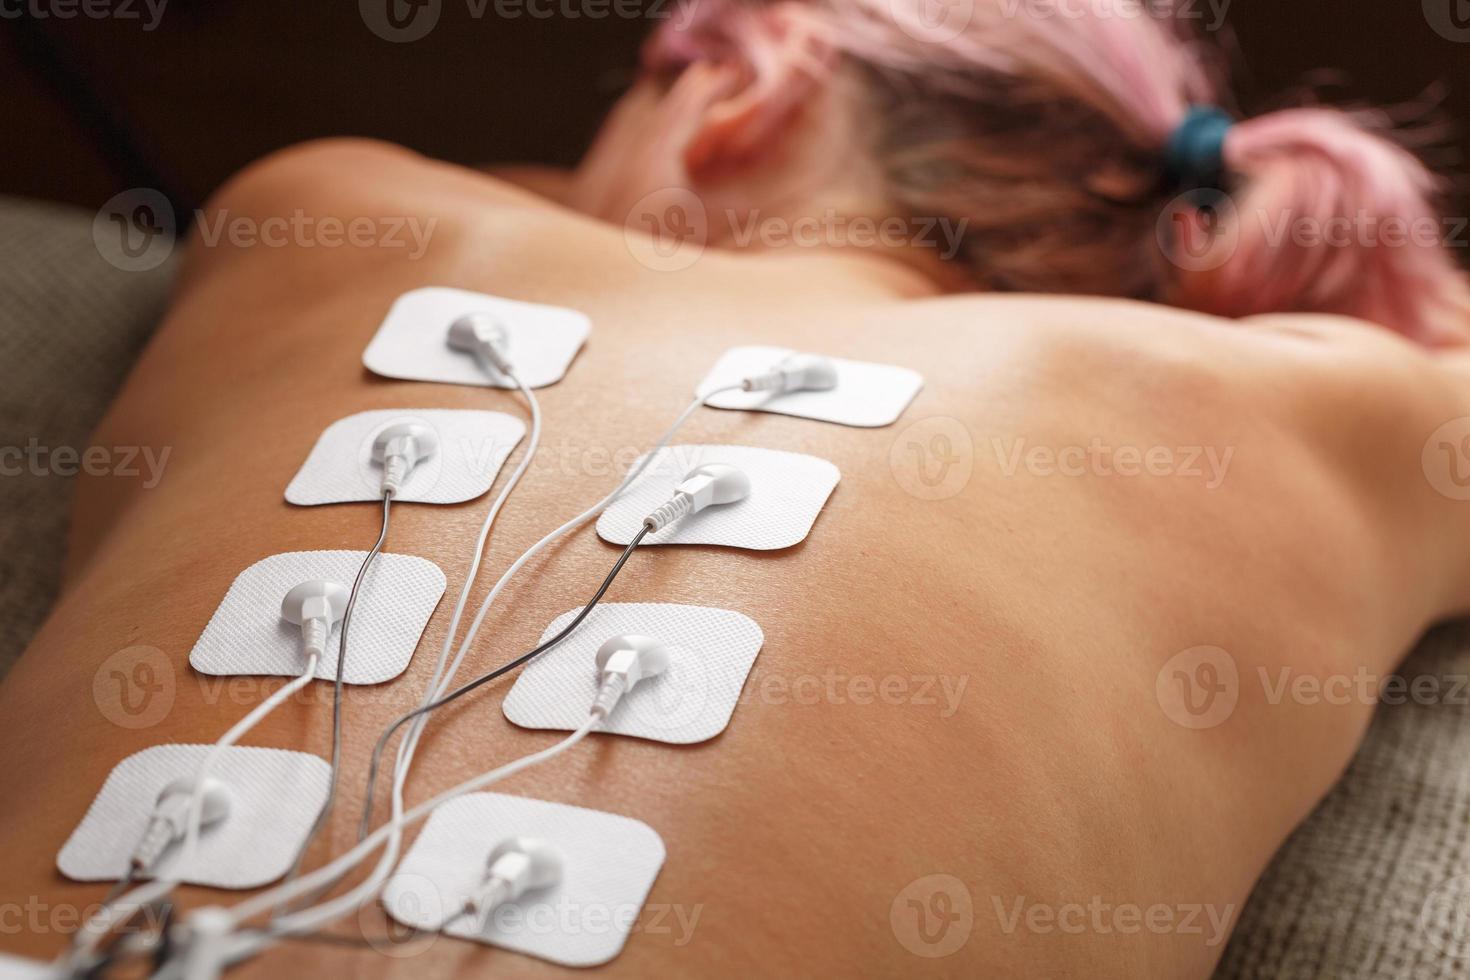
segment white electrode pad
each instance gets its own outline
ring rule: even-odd
[[[469,410],[409,409],[366,411],[335,421],[324,431],[286,490],[285,500],[298,506],[381,500],[384,466],[372,457],[373,443],[381,431],[397,423],[416,422],[430,427],[438,437],[438,449],[416,464],[394,498],[395,502],[458,503],[474,499],[489,490],[504,463],[526,431],[520,419],[500,412]]]
[[[567,966],[588,967],[611,961],[623,948],[663,862],[666,848],[655,830],[635,819],[574,806],[493,793],[474,793],[449,801],[436,809],[381,894],[388,915],[406,926],[431,930],[519,952]],[[528,836],[548,842],[559,854],[563,865],[559,884],[529,891],[486,916],[457,915],[482,884],[490,852],[503,839]]]
[[[832,389],[820,391],[799,391],[790,393],[730,391],[713,396],[707,403],[712,408],[763,411],[860,427],[880,427],[894,423],[923,386],[923,378],[919,373],[903,367],[828,357],[836,369],[839,383]],[[769,371],[794,351],[785,348],[761,346],[741,346],[726,351],[697,388],[699,394]]]
[[[214,675],[272,675],[299,676],[303,668],[301,628],[281,618],[281,600],[295,585],[319,578],[351,587],[366,551],[308,551],[277,554],[254,563],[235,579],[192,650],[189,664],[202,673]],[[427,622],[445,590],[446,578],[436,564],[418,556],[380,553],[364,581],[353,616],[343,681],[350,684],[377,684],[397,676],[407,667]],[[342,623],[332,626],[325,654],[318,663],[317,678],[335,679]]]
[[[508,334],[508,359],[528,388],[540,388],[561,380],[591,329],[587,315],[567,308],[515,301],[465,290],[441,287],[426,287],[403,294],[393,305],[363,355],[363,364],[376,374],[397,379],[507,388],[516,387],[508,378],[492,378],[472,354],[450,348],[446,340],[451,323],[465,314],[487,312],[497,316]]]
[[[611,543],[627,545],[637,533],[647,515],[667,501],[692,468],[707,463],[727,463],[742,469],[752,484],[748,497],[734,503],[711,505],[698,513],[688,514],[658,532],[644,537],[642,544],[708,544],[758,550],[774,550],[789,547],[803,541],[841,476],[836,465],[814,456],[761,448],[721,445],[677,445],[661,449],[641,475],[604,510],[597,523],[598,536]]]
[[[728,610],[688,605],[648,603],[612,603],[596,606],[581,626],[560,645],[528,663],[501,705],[508,720],[525,728],[575,731],[586,719],[600,683],[593,656],[606,640],[622,634],[646,635],[666,643],[672,659],[664,672],[642,681],[620,699],[612,714],[596,731],[633,736],[673,744],[692,744],[712,738],[726,728],[764,639],[761,629],[750,617]],[[579,610],[573,609],[555,619],[542,635],[543,642],[564,628]]]
[[[329,763],[313,755],[270,748],[230,746],[221,752],[208,774],[229,786],[231,807],[224,819],[201,829],[193,861],[183,871],[181,881],[192,884],[241,889],[260,887],[286,874],[326,798],[330,776]],[[131,857],[147,828],[161,790],[174,780],[195,775],[213,746],[167,744],[145,749],[122,760],[109,775],[97,797],[58,855],[58,867],[67,877],[81,881],[117,880],[125,874]],[[176,842],[159,859],[152,873],[172,872],[183,848]]]
[[[55,963],[29,959],[0,952],[0,980],[49,980],[56,976]]]

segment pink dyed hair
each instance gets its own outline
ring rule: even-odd
[[[1431,344],[1470,332],[1470,295],[1464,274],[1439,239],[1442,220],[1432,204],[1441,184],[1415,156],[1392,140],[1385,114],[1300,107],[1235,123],[1223,144],[1230,208],[1214,212],[1222,259],[1201,264],[1185,252],[1192,232],[1172,233],[1169,219],[1183,213],[1199,233],[1202,213],[1163,179],[1166,142],[1192,105],[1223,104],[1223,77],[1169,0],[1087,0],[1067,6],[1039,0],[976,0],[963,22],[926,20],[919,6],[935,0],[788,0],[770,3],[697,0],[652,37],[644,57],[649,70],[667,75],[698,59],[736,64],[757,80],[771,73],[779,32],[796,23],[865,77],[876,127],[871,150],[884,169],[894,203],[911,214],[968,220],[959,256],[979,285],[995,289],[1133,296],[1233,317],[1287,310],[1336,313],[1369,319]]]

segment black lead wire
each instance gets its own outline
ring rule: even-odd
[[[439,699],[400,716],[385,730],[376,743],[371,759],[359,832],[359,841],[366,837],[371,825],[374,792],[383,754],[389,741],[400,728],[418,716],[430,713],[514,670],[562,642],[580,625],[603,598],[636,548],[651,530],[644,525],[625,548],[592,597],[566,626],[555,635],[529,651],[469,682]],[[302,905],[314,904],[331,891],[347,872],[318,888]]]
[[[284,880],[289,883],[298,876],[311,845],[325,827],[335,804],[341,769],[342,729],[342,710],[344,698],[344,673],[347,659],[349,630],[363,583],[370,568],[381,552],[389,531],[390,511],[393,494],[386,491],[383,495],[383,512],[380,532],[375,543],[360,566],[354,581],[343,618],[339,644],[339,653],[333,688],[332,719],[332,746],[328,792],[306,837],[298,850],[290,870]],[[278,916],[289,910],[284,902],[277,910]]]
[[[380,737],[374,749],[370,765],[361,823],[359,829],[359,841],[366,837],[371,825],[374,791],[383,753],[389,740],[402,726],[420,715],[431,713],[490,682],[516,669],[562,642],[581,624],[606,594],[632,553],[651,530],[647,525],[641,527],[614,564],[595,593],[570,622],[555,635],[529,651],[473,680],[435,701],[406,713],[394,721]]]

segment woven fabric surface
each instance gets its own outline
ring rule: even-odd
[[[1396,703],[1380,705],[1365,740],[1342,779],[1278,853],[1252,893],[1217,970],[1216,980],[1399,980],[1433,980],[1470,975],[1470,725],[1470,624],[1462,622],[1440,627],[1426,637],[1399,671],[1406,683]]]
[[[28,459],[46,460],[58,447],[86,450],[91,433],[163,312],[173,263],[145,272],[126,272],[105,261],[92,240],[93,214],[74,208],[0,196],[0,447],[17,447],[28,454],[16,474],[0,476],[0,676],[4,675],[28,643],[58,592],[64,553],[64,543],[75,478]]]

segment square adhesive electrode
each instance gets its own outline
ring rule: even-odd
[[[228,786],[231,806],[225,819],[201,829],[193,861],[183,870],[182,881],[192,884],[237,889],[258,888],[286,874],[327,796],[330,764],[314,755],[271,748],[231,746],[222,751],[208,774]],[[58,855],[58,869],[74,881],[120,880],[147,828],[161,790],[176,779],[194,776],[213,747],[208,745],[168,744],[151,747],[127,757],[112,770],[94,801]],[[183,849],[178,842],[164,852],[151,872],[171,872]]]
[[[447,802],[435,810],[381,894],[387,913],[403,925],[471,940],[530,955],[566,966],[590,967],[611,961],[623,948],[666,856],[663,841],[650,826],[628,817],[562,804],[492,793],[473,793]],[[562,862],[561,882],[546,888],[530,890],[486,916],[456,916],[481,885],[490,851],[503,840],[517,836],[540,838],[557,850]]]
[[[517,301],[465,290],[443,287],[426,287],[407,292],[397,299],[363,354],[363,365],[378,375],[397,379],[490,387],[515,388],[508,378],[493,378],[472,354],[448,347],[448,329],[457,318],[470,313],[491,313],[503,324],[508,337],[508,358],[527,387],[538,388],[556,383],[562,378],[590,332],[590,320],[585,314],[566,308]]]
[[[527,664],[501,705],[506,718],[521,727],[573,731],[583,723],[600,686],[593,655],[606,640],[622,634],[646,635],[661,641],[670,649],[668,669],[639,683],[621,699],[608,719],[596,730],[674,744],[693,744],[714,737],[727,727],[747,677],[763,644],[763,632],[754,620],[735,611],[700,606],[653,603],[609,603],[596,606],[581,626],[557,647]],[[550,623],[541,640],[545,641],[565,627],[580,610],[574,608]]]
[[[769,412],[859,427],[883,427],[896,421],[923,386],[923,376],[907,367],[828,357],[836,369],[839,381],[833,389],[818,391],[798,391],[789,393],[730,391],[713,396],[706,404],[721,409]],[[769,371],[794,350],[765,346],[741,346],[727,350],[696,389],[699,394]]]
[[[280,602],[292,587],[319,578],[350,587],[367,552],[353,551],[304,551],[272,555],[251,565],[235,579],[190,653],[190,664],[199,672],[214,675],[300,675],[303,665],[300,628],[282,619]],[[398,676],[407,667],[428,621],[446,588],[445,576],[436,564],[418,556],[380,553],[365,577],[354,613],[342,680],[349,684],[377,684]],[[317,666],[317,678],[335,679],[342,624],[339,620],[332,628],[324,655]]]
[[[400,423],[417,423],[432,429],[437,439],[437,450],[414,465],[394,501],[449,504],[471,500],[489,491],[506,459],[526,432],[522,420],[498,411],[421,409],[394,409],[359,412],[332,423],[322,434],[286,490],[285,499],[291,504],[310,505],[382,500],[383,464],[373,459],[373,442],[384,429]]]
[[[805,539],[841,476],[837,466],[826,460],[805,454],[743,446],[693,444],[664,447],[635,481],[604,510],[597,522],[598,535],[612,544],[627,545],[638,532],[646,515],[668,501],[690,470],[705,463],[726,463],[742,469],[750,480],[751,490],[745,499],[726,504],[710,505],[700,512],[687,515],[643,539],[642,545],[679,544],[717,545],[756,550],[775,550],[790,547]]]

